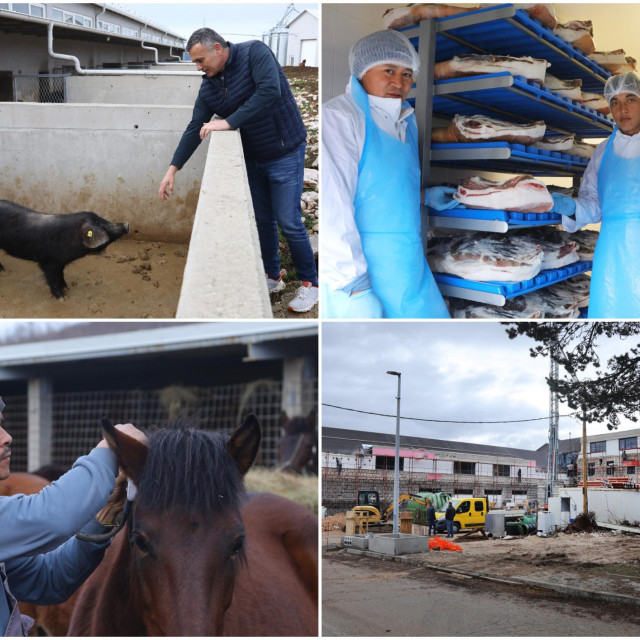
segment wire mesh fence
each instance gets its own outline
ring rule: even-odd
[[[51,463],[68,467],[80,456],[87,453],[101,438],[101,417],[106,416],[114,422],[130,422],[141,428],[146,429],[162,426],[181,418],[197,422],[199,428],[216,431],[226,435],[231,433],[248,413],[254,413],[261,423],[263,432],[262,444],[255,464],[268,467],[277,466],[282,400],[282,381],[258,380],[251,383],[204,388],[197,387],[173,386],[153,390],[89,391],[53,394],[53,418]],[[13,436],[12,453],[12,470],[27,470],[27,396],[4,397],[7,406],[4,412],[6,430]],[[302,386],[302,405],[309,411],[317,407],[317,380],[308,380]]]
[[[70,76],[67,74],[23,74],[14,76],[14,101],[20,102],[57,103],[63,103],[67,101],[66,85],[66,78]]]

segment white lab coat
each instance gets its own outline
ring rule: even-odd
[[[575,201],[576,205],[575,219],[563,216],[562,221],[563,227],[570,232],[574,232],[590,223],[598,223],[601,219],[601,209],[598,196],[598,173],[608,139],[597,146],[589,162],[582,179],[578,197]],[[640,156],[640,133],[630,136],[623,134],[618,130],[615,134],[613,149],[617,157],[630,158]]]
[[[370,287],[366,262],[362,249],[359,233],[355,223],[354,201],[358,178],[358,168],[365,140],[365,120],[364,115],[353,99],[349,83],[345,92],[322,105],[321,186],[321,280],[332,290],[342,290],[348,293]],[[401,99],[384,98],[368,95],[374,122],[384,131],[404,142],[407,125],[406,119],[414,112],[412,108],[403,108]]]

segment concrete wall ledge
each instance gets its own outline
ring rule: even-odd
[[[211,132],[199,199],[194,222],[176,318],[272,318],[272,312],[266,282],[239,131]]]

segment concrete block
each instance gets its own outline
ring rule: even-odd
[[[342,536],[342,546],[366,550],[369,548],[369,536],[363,535],[353,535],[349,536]]]
[[[413,553],[422,553],[428,551],[428,538],[424,537],[407,534],[373,534],[369,540],[369,550],[389,555],[399,555]]]
[[[273,317],[267,288],[239,131],[223,131],[210,134],[210,142],[189,249],[176,318],[237,318],[252,319]]]

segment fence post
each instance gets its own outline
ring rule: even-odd
[[[48,378],[33,378],[28,381],[28,428],[27,469],[32,470],[51,462],[51,438],[53,422],[52,391],[53,387],[52,380]]]

